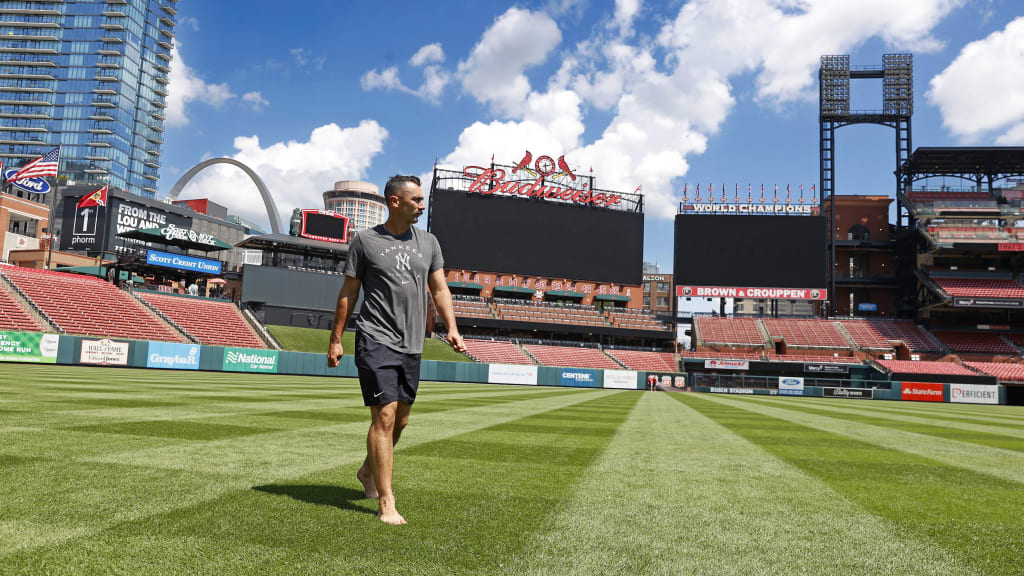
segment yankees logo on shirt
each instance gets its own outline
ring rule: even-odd
[[[396,263],[396,269],[400,271],[403,270],[411,272],[410,259],[409,254],[405,253],[395,253]]]

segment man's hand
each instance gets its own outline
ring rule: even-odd
[[[344,350],[342,344],[339,342],[331,342],[329,345],[327,356],[328,367],[333,368],[338,366],[344,354]]]
[[[448,341],[455,351],[462,353],[466,353],[467,351],[463,338],[460,334],[456,332],[448,333]]]

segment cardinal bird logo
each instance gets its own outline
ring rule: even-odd
[[[528,149],[520,162],[513,168],[512,173],[514,174],[520,170],[524,169],[528,172],[530,171],[528,167],[532,160],[532,154]]]
[[[573,182],[576,180],[576,176],[569,167],[563,154],[557,160],[558,169],[562,170],[562,173],[569,176]]]

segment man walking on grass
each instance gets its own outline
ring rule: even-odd
[[[418,177],[397,175],[388,180],[384,191],[389,216],[384,224],[359,232],[351,242],[344,270],[345,279],[339,295],[328,351],[328,366],[336,367],[344,354],[341,338],[362,286],[364,301],[356,327],[355,356],[364,403],[371,411],[371,423],[367,439],[367,456],[357,475],[368,498],[379,498],[379,519],[388,524],[406,524],[406,520],[398,513],[392,488],[393,450],[408,420],[418,387],[421,355],[426,324],[428,289],[448,332],[448,340],[456,351],[465,352],[463,340],[456,327],[451,296],[444,276],[441,250],[435,236],[413,226],[424,211],[424,197]]]

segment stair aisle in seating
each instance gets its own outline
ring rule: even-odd
[[[620,365],[600,350],[592,348],[538,345],[525,345],[524,348],[543,365],[552,366],[587,368],[621,369]]]
[[[0,330],[12,331],[42,332],[47,330],[22,303],[10,290],[6,283],[0,280]]]

